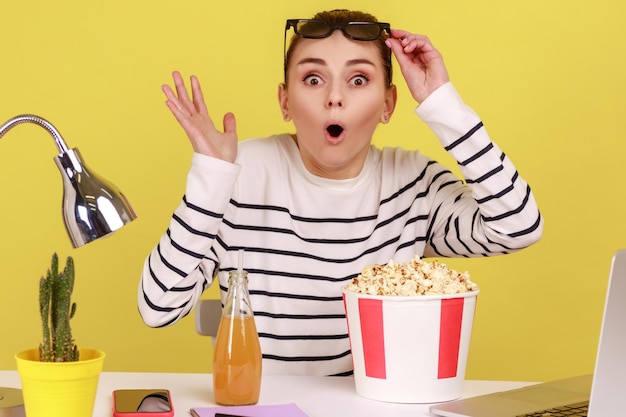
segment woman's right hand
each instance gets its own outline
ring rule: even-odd
[[[166,104],[176,119],[185,131],[195,152],[220,159],[229,162],[234,162],[237,154],[237,138],[235,116],[231,113],[225,113],[223,120],[223,132],[217,130],[208,112],[199,82],[196,76],[190,76],[192,97],[190,100],[184,81],[180,73],[176,71],[172,74],[176,92],[168,85],[163,85],[162,90],[167,98]]]

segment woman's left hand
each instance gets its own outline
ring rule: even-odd
[[[423,102],[429,95],[439,87],[449,81],[449,77],[442,56],[426,36],[414,34],[402,30],[392,29],[390,38],[386,40],[387,45],[391,48],[399,64],[401,71],[411,93],[415,100],[419,103]]]

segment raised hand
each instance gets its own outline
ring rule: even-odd
[[[166,104],[187,135],[195,152],[230,162],[235,160],[237,153],[237,138],[235,116],[231,113],[225,113],[223,120],[223,132],[218,131],[208,113],[199,81],[195,76],[190,76],[192,98],[190,99],[186,86],[180,73],[176,71],[172,74],[176,92],[168,85],[163,85],[162,90],[167,98]]]
[[[449,81],[449,77],[442,56],[434,47],[426,36],[414,34],[402,30],[392,29],[390,38],[386,40],[387,45],[391,48],[397,60],[404,78],[413,97],[419,104],[423,101],[434,91],[439,87]]]

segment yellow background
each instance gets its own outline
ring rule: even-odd
[[[334,1],[299,2],[289,1],[134,0],[84,1],[4,0],[1,7],[0,122],[22,113],[35,113],[54,123],[71,147],[79,148],[90,167],[118,185],[129,198],[140,218],[111,237],[74,251],[63,227],[61,212],[61,181],[52,159],[57,151],[50,137],[37,125],[18,126],[0,140],[0,333],[0,369],[15,369],[14,353],[38,345],[37,281],[48,267],[52,252],[74,257],[77,266],[75,336],[80,345],[106,350],[105,371],[209,372],[210,366],[210,339],[195,334],[192,316],[166,329],[149,329],[136,312],[136,290],[143,261],[166,227],[182,195],[192,152],[187,138],[166,109],[160,87],[175,69],[200,76],[210,111],[219,124],[224,111],[236,112],[240,138],[292,130],[282,121],[275,95],[282,76],[282,50],[284,19],[310,16],[318,10],[339,7],[357,8],[371,12],[394,27],[427,34],[444,55],[453,82],[468,104],[478,111],[492,137],[512,159],[533,188],[546,222],[543,241],[519,254],[485,259],[448,261],[456,269],[468,270],[481,288],[467,372],[471,379],[541,380],[593,371],[611,255],[623,246],[626,229],[623,189],[624,117],[626,94],[626,13],[623,1],[542,0]],[[392,122],[376,131],[376,144],[419,148],[452,168],[454,163],[413,112],[414,106],[398,70],[399,104]]]

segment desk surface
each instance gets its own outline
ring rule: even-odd
[[[324,377],[264,375],[259,404],[274,404],[294,402],[311,417],[379,417],[383,416],[406,417],[423,417],[432,416],[428,412],[429,404],[401,404],[380,402],[361,397],[355,391],[353,377]],[[145,388],[164,388],[170,390],[173,400],[176,417],[188,417],[190,407],[214,406],[212,391],[212,376],[207,374],[143,373],[103,372],[100,377],[93,417],[111,417],[111,394],[114,389]],[[529,384],[528,382],[494,381],[466,381],[463,392],[463,398],[503,390],[517,388]],[[0,386],[17,388],[21,387],[18,371],[0,371]]]

